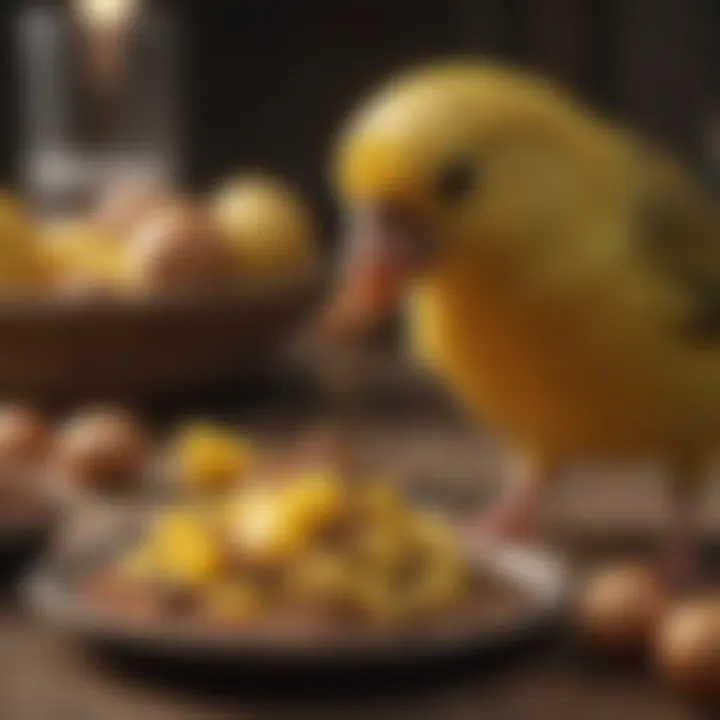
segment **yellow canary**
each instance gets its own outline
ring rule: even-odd
[[[502,431],[526,459],[528,487],[536,487],[556,465],[578,458],[664,458],[678,475],[696,471],[720,441],[720,225],[717,204],[679,164],[592,111],[548,80],[488,62],[470,59],[440,63],[400,75],[373,96],[351,118],[340,139],[335,168],[337,191],[350,218],[351,260],[339,303],[347,315],[377,315],[405,290],[411,351],[435,369],[472,413]]]

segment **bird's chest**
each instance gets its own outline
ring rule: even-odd
[[[410,345],[414,354],[434,368],[471,412],[522,442],[535,444],[561,452],[589,449],[594,445],[611,444],[623,435],[617,419],[624,416],[629,395],[625,391],[631,380],[624,376],[628,366],[624,359],[613,355],[612,348],[597,327],[592,327],[576,309],[568,306],[542,307],[497,296],[491,285],[456,282],[418,288],[411,300],[409,311]]]

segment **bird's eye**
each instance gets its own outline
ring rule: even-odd
[[[440,196],[445,200],[450,201],[455,201],[460,200],[468,194],[473,188],[477,180],[477,173],[476,168],[470,159],[464,158],[458,158],[447,164],[441,171],[439,175],[437,188]]]

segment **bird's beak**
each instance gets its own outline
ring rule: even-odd
[[[349,214],[345,237],[342,241],[342,255],[334,294],[325,319],[325,331],[332,335],[356,335],[372,329],[393,309],[410,280],[424,270],[431,260],[433,245],[428,234],[411,211],[399,204],[365,203]]]

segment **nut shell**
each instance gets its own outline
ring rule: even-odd
[[[188,202],[166,206],[152,213],[138,225],[130,241],[131,265],[131,277],[134,284],[147,291],[162,293],[207,293],[229,288],[233,278],[233,258],[229,245],[214,224],[209,214],[203,208]]]
[[[2,466],[41,462],[46,456],[51,444],[51,434],[49,425],[40,413],[28,407],[20,405],[0,406],[0,462]]]
[[[171,202],[172,195],[167,187],[157,181],[148,178],[121,182],[109,188],[101,198],[95,214],[95,219],[101,228],[116,239],[124,240],[128,238],[136,227],[149,215]]]
[[[648,568],[640,565],[626,564],[605,568],[588,579],[580,593],[575,614],[576,627],[582,638],[588,645],[604,650],[624,652],[644,652],[652,646],[654,635],[665,613],[668,601],[668,591],[658,575]]]
[[[85,487],[100,490],[122,490],[136,485],[142,478],[150,453],[150,441],[147,431],[138,420],[124,410],[99,408],[86,410],[67,421],[59,430],[56,440],[56,458],[60,468],[71,481]]]
[[[663,623],[658,634],[656,649],[656,659],[659,670],[668,683],[680,690],[691,694],[720,696],[720,598],[709,600],[689,601],[670,611]]]

